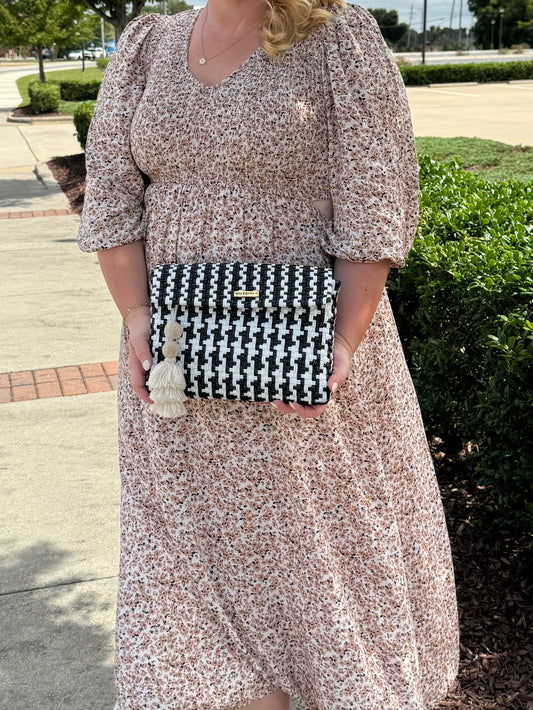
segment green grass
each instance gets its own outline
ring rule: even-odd
[[[478,174],[488,180],[513,179],[525,182],[533,181],[533,147],[527,146],[515,146],[495,141],[476,138],[457,137],[453,138],[425,137],[416,137],[416,146],[418,154],[427,154],[441,162],[446,162],[455,158],[460,162],[464,169]]]
[[[81,80],[90,81],[102,78],[102,72],[94,67],[86,68],[85,73],[81,69],[70,69],[49,71],[45,71],[45,77],[47,81],[52,79],[57,80]],[[28,91],[28,85],[34,81],[39,80],[39,76],[37,72],[36,74],[27,75],[20,78],[16,81],[17,88],[22,99],[20,107],[29,105],[30,101]],[[60,112],[71,113],[78,102],[61,102],[60,108]],[[65,106],[69,110],[63,110]]]
[[[59,109],[58,112],[62,114],[67,114],[73,116],[74,112],[76,108],[81,102],[73,101],[60,101]]]

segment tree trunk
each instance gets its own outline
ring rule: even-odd
[[[95,4],[95,0],[84,0],[85,4],[98,15],[113,25],[115,34],[115,43],[117,43],[124,29],[128,22],[126,6],[127,4],[126,0],[118,0],[114,3],[110,3],[111,7],[108,8],[108,14]],[[130,0],[132,7],[131,18],[136,17],[141,11],[146,3],[146,0]]]
[[[115,19],[112,23],[114,27],[115,37],[115,46],[116,46],[123,31],[127,23],[125,16],[124,18],[119,20]]]
[[[126,3],[123,1],[117,3],[116,6],[114,21],[113,23],[115,32],[115,47],[127,23],[126,7]]]
[[[42,54],[43,46],[42,44],[38,44],[37,47],[38,54],[39,72],[39,78],[42,83],[46,83],[44,82],[46,81],[45,76],[43,58]]]

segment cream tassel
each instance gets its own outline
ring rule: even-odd
[[[150,395],[154,402],[151,406],[151,410],[156,414],[168,418],[177,418],[186,414],[186,409],[183,402],[187,399],[184,390],[186,385],[182,369],[177,360],[180,350],[176,340],[183,334],[183,329],[175,320],[166,324],[164,331],[165,341],[162,350],[165,359],[154,367],[151,372],[147,383],[150,390]]]

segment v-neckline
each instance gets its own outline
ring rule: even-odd
[[[192,21],[188,30],[187,40],[185,44],[184,65],[185,70],[192,81],[197,84],[200,88],[208,90],[220,88],[237,74],[249,63],[257,56],[264,52],[262,45],[260,45],[232,72],[215,84],[206,84],[197,78],[192,72],[190,68],[189,58],[190,44],[195,25],[203,7],[196,10],[190,10]]]

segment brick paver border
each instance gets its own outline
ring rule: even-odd
[[[70,396],[115,390],[117,386],[117,379],[118,361],[98,363],[4,373],[0,373],[0,404],[14,402],[56,397]]]
[[[7,219],[17,219],[41,217],[62,216],[73,215],[77,213],[74,210],[61,208],[61,209],[34,210],[28,211],[18,211],[0,212],[0,220]]]

